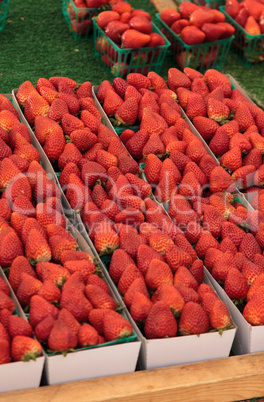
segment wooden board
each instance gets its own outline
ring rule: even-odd
[[[0,401],[10,402],[17,401],[60,402],[71,402],[75,400],[79,402],[103,402],[107,401],[124,402],[147,402],[173,401],[203,402],[207,401],[218,402],[233,401],[264,396],[264,353],[257,353],[183,365],[143,371],[94,379],[43,387],[8,393],[0,394]]]
[[[168,8],[172,8],[176,10],[177,8],[177,4],[172,0],[152,0],[151,2],[158,12],[160,12],[165,9]]]

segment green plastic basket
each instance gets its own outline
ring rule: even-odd
[[[9,8],[9,7],[11,0],[3,0],[1,1],[0,2],[0,30],[1,32],[4,28],[8,12]]]
[[[138,49],[122,49],[109,38],[105,34],[103,30],[98,26],[95,18],[93,18],[94,34],[94,49],[95,55],[109,72],[116,77],[124,77],[128,74],[133,72],[140,73],[147,75],[149,71],[153,71],[159,73],[168,49],[171,44],[152,21],[153,31],[159,33],[166,41],[165,45],[154,47],[146,47]]]
[[[171,43],[171,50],[174,60],[179,68],[183,69],[186,67],[190,67],[199,71],[203,72],[209,68],[221,70],[225,62],[231,43],[235,36],[213,42],[208,42],[190,46],[183,42],[181,38],[173,32],[167,24],[160,18],[159,12],[156,17],[163,34],[168,38]]]
[[[224,13],[228,22],[234,27],[236,31],[235,33],[235,37],[232,43],[232,48],[238,55],[241,59],[242,63],[246,66],[250,66],[253,64],[260,63],[264,61],[264,34],[258,35],[251,35],[246,32],[243,27],[242,27],[231,17],[225,12],[225,8],[220,6],[220,11]]]
[[[111,8],[106,5],[102,7],[98,8],[79,8],[74,4],[73,0],[63,0],[62,9],[63,14],[66,21],[68,25],[70,31],[75,39],[86,39],[90,33],[91,34],[93,29],[93,25],[92,18],[97,15],[102,11]]]

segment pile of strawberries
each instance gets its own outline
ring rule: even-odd
[[[167,50],[168,44],[166,46],[166,41],[157,28],[153,26],[150,14],[144,10],[136,9],[132,9],[131,5],[123,0],[112,3],[111,10],[104,11],[94,18],[94,22],[97,26],[97,30],[95,44],[95,48],[97,55],[106,66],[111,69],[111,73],[115,76],[120,76],[124,77],[130,72],[138,72],[146,74],[150,71],[150,64],[153,69],[160,68],[161,62]]]
[[[2,136],[0,171],[0,185],[2,192],[0,214],[1,241],[0,252],[0,264],[8,273],[8,279],[24,309],[29,310],[29,321],[37,337],[48,350],[65,352],[69,349],[99,344],[132,334],[132,325],[116,311],[116,302],[112,297],[105,281],[96,275],[97,269],[87,253],[78,250],[78,244],[65,228],[66,221],[61,210],[60,191],[40,165],[40,157],[38,152],[32,145],[29,133],[25,125],[21,123],[13,112],[13,105],[3,97],[1,101],[0,124]]]
[[[97,141],[88,150],[74,151],[79,142],[66,144],[64,150],[58,160],[58,166],[62,170],[59,180],[65,192],[72,209],[81,212],[82,219],[97,250],[100,255],[110,254],[114,252],[111,262],[110,274],[119,271],[118,287],[126,301],[129,294],[131,298],[136,293],[141,293],[142,286],[149,305],[153,305],[147,290],[155,290],[159,285],[166,284],[175,295],[173,283],[187,286],[189,279],[194,287],[192,294],[197,290],[203,279],[203,265],[200,260],[195,261],[196,255],[191,245],[185,238],[182,231],[171,220],[163,208],[158,206],[152,198],[152,187],[138,176],[140,172],[138,164],[129,154],[118,136],[105,126],[97,119],[97,129],[92,132]],[[157,92],[161,91],[160,96],[170,102],[173,91],[169,90],[164,80],[154,73],[147,77],[135,73],[130,75],[134,85],[130,85],[124,80],[120,78],[115,79],[114,87],[106,81],[102,83],[97,92],[98,97],[108,106],[108,110],[112,110],[111,115],[115,114],[118,106],[116,99],[121,99],[123,106],[126,102],[112,88],[123,91],[123,97],[128,86],[140,94],[135,87],[145,89],[149,96],[155,95],[154,91],[147,90],[146,86],[156,86]],[[176,263],[165,261],[163,255],[167,246],[172,246],[176,253],[183,272],[176,275]],[[230,316],[227,317],[226,305],[219,303],[218,315],[219,319],[217,328],[223,328],[230,325]],[[161,117],[156,112],[153,117],[150,109],[150,115],[142,119],[146,127],[156,128],[155,116]],[[212,327],[206,314],[202,312],[206,319],[207,324],[203,329],[193,328],[193,332],[189,329],[189,333],[197,333],[206,332]],[[151,332],[144,333],[148,338],[162,337],[167,334]],[[187,266],[194,263],[193,271],[199,270],[198,281],[192,273],[188,271]],[[154,258],[153,267],[149,272],[146,286],[144,277],[149,264]],[[168,332],[167,336],[174,336],[180,332],[174,329],[177,327],[175,319],[172,315],[174,333]],[[37,122],[44,116],[35,116],[35,135],[40,139],[37,128]],[[140,258],[147,261],[144,273],[140,271]],[[68,126],[67,136],[74,138],[75,128]],[[164,308],[164,298],[154,309],[154,313],[160,304],[161,312]],[[139,308],[145,309],[145,301],[141,300]],[[122,134],[122,138],[129,132],[135,134],[132,130],[127,130]],[[23,83],[17,94],[23,94]],[[71,149],[65,156],[65,149],[71,145]],[[165,264],[159,269],[160,259]],[[82,144],[88,144],[86,136]],[[165,310],[171,316],[168,305]],[[122,258],[119,262],[117,257],[120,253]],[[125,255],[129,264],[124,264]],[[200,297],[196,295],[194,299],[200,301]],[[194,305],[194,311],[201,308]],[[167,274],[162,273],[165,266]],[[60,125],[63,129],[63,117]],[[181,116],[178,108],[177,117]],[[151,289],[149,283],[154,283]],[[127,107],[127,114],[131,108]]]
[[[188,2],[182,2],[179,6],[179,11],[169,8],[163,10],[160,14],[161,20],[166,23],[177,36],[179,35],[183,42],[190,46],[200,44],[204,42],[213,42],[222,39],[230,38],[234,34],[235,30],[231,24],[225,22],[225,15],[218,10],[196,5],[196,4]]]
[[[150,112],[158,113],[165,118],[168,125],[173,125],[180,116],[181,111],[179,105],[175,102],[176,94],[169,89],[164,79],[155,72],[151,71],[146,76],[136,73],[129,73],[125,79],[118,77],[114,79],[112,84],[107,80],[103,81],[99,87],[96,95],[106,113],[113,125],[124,128],[141,124],[145,126],[151,117]],[[129,131],[122,138],[128,139]],[[135,155],[131,152],[132,156],[136,159]]]
[[[228,15],[232,18],[250,35],[260,35],[264,33],[264,5],[262,1],[258,0],[246,0],[239,2],[236,0],[227,0],[225,6],[225,10]]]
[[[190,76],[190,70],[184,68],[184,73],[178,71],[178,78],[177,85],[169,84],[170,88],[175,89],[180,106],[185,110],[187,116],[192,122],[199,133],[208,144],[215,156],[219,158],[221,166],[230,173],[237,187],[241,190],[245,190],[250,193],[251,197],[254,196],[261,191],[263,180],[263,164],[262,155],[264,147],[264,142],[263,138],[264,130],[264,111],[252,103],[237,89],[232,89],[231,84],[228,78],[215,70],[207,70],[204,75],[197,72]],[[257,203],[253,200],[254,208]]]
[[[14,302],[10,296],[9,288],[4,279],[0,276],[0,351],[0,365],[12,362],[35,360],[37,357],[42,355],[42,347],[40,343],[32,337],[33,333],[32,326],[24,319],[14,314],[15,312],[15,306]]]
[[[75,33],[78,37],[87,36],[92,30],[93,25],[92,18],[98,14],[98,8],[105,6],[108,2],[108,0],[70,0],[67,4],[67,0],[63,0],[65,1],[66,10],[65,10],[70,21],[70,27],[71,31]]]

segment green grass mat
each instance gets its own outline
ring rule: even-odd
[[[107,72],[94,56],[92,35],[88,40],[75,40],[70,32],[62,14],[62,1],[56,0],[47,0],[40,2],[33,0],[11,0],[7,21],[4,29],[0,34],[0,93],[10,93],[12,89],[16,88],[27,79],[35,85],[39,77],[48,77],[58,75],[68,76],[80,83],[87,80],[91,81],[93,85],[98,85],[104,79],[114,80],[112,76]],[[223,72],[232,74],[250,94],[264,105],[264,87],[263,80],[264,64],[250,67],[244,67],[235,54],[230,52],[224,67]],[[156,11],[152,4],[145,0],[131,0],[130,2],[134,8],[142,8],[151,13],[154,21]],[[160,74],[166,79],[168,68],[175,66],[171,57],[167,55]]]

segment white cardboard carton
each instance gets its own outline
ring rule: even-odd
[[[142,346],[139,359],[139,364],[142,369],[150,369],[168,366],[184,364],[220,358],[229,356],[235,335],[237,327],[224,331],[222,335],[217,332],[208,333],[197,335],[182,336],[165,339],[157,339],[151,340],[144,338],[135,323],[135,330],[142,341]],[[204,282],[213,287],[205,274],[204,276]]]
[[[136,339],[135,341],[106,346],[69,353],[66,357],[62,355],[46,356],[44,369],[47,383],[50,385],[66,382],[117,374],[127,373],[135,371],[141,344],[140,340]],[[90,246],[84,238],[71,223],[68,219],[67,222],[67,229],[76,240],[81,250],[87,252],[94,259],[94,254]],[[121,302],[120,298],[117,298],[115,292],[113,292],[113,283],[107,271],[104,268],[103,273],[110,289],[110,293],[117,303]],[[124,311],[125,316],[129,319],[126,311]]]
[[[39,387],[43,370],[45,357],[41,356],[36,359],[36,361],[31,360],[28,362],[12,362],[8,364],[4,364],[0,365],[0,393]],[[0,268],[0,277],[4,279],[7,283],[9,287],[10,291],[10,296],[13,300],[15,305],[16,311],[20,317],[26,320],[26,317],[12,289],[7,280],[2,268]]]
[[[260,352],[264,352],[264,326],[253,326],[248,323],[245,319],[241,313],[232,301],[227,295],[224,290],[206,269],[206,273],[208,277],[209,277],[213,287],[217,293],[220,298],[226,303],[230,312],[232,319],[237,327],[237,331],[235,337],[233,345],[233,350],[235,354],[242,354]]]

